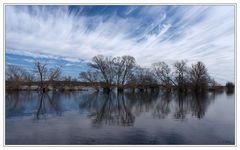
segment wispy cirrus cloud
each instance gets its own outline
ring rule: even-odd
[[[110,56],[125,55],[130,55],[134,56],[139,64],[144,66],[148,66],[157,61],[165,61],[170,64],[179,59],[189,59],[189,64],[200,60],[206,64],[209,70],[210,74],[222,81],[234,81],[234,6],[30,6],[6,6],[6,53],[14,53],[20,55],[25,55],[35,57],[48,57],[53,59],[62,58],[67,61],[72,62],[77,62],[83,59],[89,61],[94,55],[101,54]]]

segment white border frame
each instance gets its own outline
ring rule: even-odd
[[[2,33],[3,37],[3,74],[1,78],[3,79],[3,101],[0,103],[3,103],[3,147],[200,147],[237,147],[238,142],[237,135],[237,82],[237,32],[237,3],[225,3],[219,2],[221,3],[191,3],[187,2],[179,3],[164,3],[166,2],[160,3],[135,3],[129,2],[131,3],[126,2],[120,3],[119,2],[115,3],[98,3],[100,2],[94,3],[88,3],[84,2],[78,3],[65,3],[67,2],[62,3],[56,2],[54,0],[54,3],[38,3],[40,2],[34,3],[27,2],[25,3],[16,3],[18,2],[10,3],[4,3],[2,4],[3,14],[3,29]],[[234,6],[234,11],[235,17],[234,15],[235,21],[234,19],[235,24],[234,43],[234,53],[235,51],[234,60],[234,72],[235,78],[234,76],[235,82],[235,145],[5,145],[5,6],[7,6],[8,5],[214,5],[212,6],[219,5],[229,5]]]

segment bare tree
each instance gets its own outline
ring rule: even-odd
[[[168,65],[164,62],[157,62],[159,63],[155,63],[152,65],[153,71],[154,76],[159,80],[160,80],[162,86],[163,86],[168,89],[170,89],[172,85],[176,86],[176,84],[172,79],[171,75],[171,71]]]
[[[31,82],[35,79],[34,78],[33,74],[29,73],[30,72],[25,72],[24,75],[24,80],[27,82]]]
[[[121,78],[122,78],[125,67],[124,68],[125,64],[125,60],[122,59],[122,57],[115,57],[114,59],[113,57],[114,68],[115,80],[117,81],[115,81],[119,91],[121,83]]]
[[[147,73],[146,69],[139,66],[136,66],[134,69],[134,73],[131,79],[130,83],[134,84],[136,88],[137,87],[140,91],[144,91],[144,78]]]
[[[47,83],[47,87],[51,84],[54,88],[56,83],[53,81],[58,81],[59,80],[61,75],[61,71],[60,67],[52,67],[54,68],[50,68],[49,71],[47,80],[48,82]]]
[[[44,84],[45,79],[46,81],[47,71],[47,63],[45,62],[46,63],[42,63],[39,61],[35,61],[35,65],[36,71],[35,72],[39,75],[40,83],[40,89],[45,91]]]
[[[114,65],[113,61],[111,57],[105,57],[101,55],[100,55],[93,57],[92,62],[92,63],[89,64],[91,67],[99,71],[101,74],[105,82],[104,89],[104,91],[108,92],[111,91],[111,87],[113,83],[114,75]]]
[[[187,86],[186,83],[187,85],[188,76],[188,72],[187,61],[185,60],[180,60],[182,61],[177,61],[174,63],[175,73],[174,71],[175,76],[174,74],[175,78],[175,81],[179,90],[181,91],[185,91],[187,90]]]
[[[157,82],[152,73],[148,68],[143,68],[139,66],[135,66],[133,74],[129,81],[130,84],[135,84],[135,85],[140,91],[144,91],[144,90],[146,91],[147,89],[152,87],[153,84],[154,86]]]
[[[193,64],[191,68],[189,73],[190,77],[190,81],[192,85],[193,89],[199,92],[200,91],[206,90],[208,86],[209,76],[207,70],[207,69],[203,63],[202,62],[198,62],[195,64]]]
[[[117,88],[118,86],[118,91],[123,91],[123,87],[126,82],[130,76],[132,70],[136,64],[135,58],[131,56],[124,56],[122,57],[117,57],[113,58],[114,67],[114,71],[116,80]]]
[[[49,81],[51,82],[52,81],[58,80],[60,77],[61,73],[61,69],[58,67],[53,67],[55,68],[51,68],[49,69],[48,80]]]
[[[6,71],[6,80],[13,81],[23,81],[24,79],[24,75],[26,74],[26,70],[19,66],[15,65],[9,65],[5,68],[7,68]]]
[[[38,74],[40,81],[40,88],[44,93],[47,90],[49,85],[50,85],[51,83],[52,85],[54,80],[58,80],[61,74],[61,69],[59,67],[55,67],[48,69],[47,66],[47,62],[41,63],[43,62],[37,61],[36,60],[35,65],[36,71],[34,71]]]
[[[121,84],[124,85],[127,79],[130,75],[132,72],[131,73],[132,69],[136,66],[136,61],[134,57],[130,56],[123,56],[122,59],[123,59],[125,63],[124,64],[124,68],[122,82]]]

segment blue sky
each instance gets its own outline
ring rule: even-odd
[[[63,71],[63,74],[77,76],[80,71],[87,69],[87,64],[93,56],[100,54],[108,56],[114,56],[131,55],[135,57],[139,65],[146,67],[150,67],[153,62],[164,61],[171,66],[176,60],[187,59],[189,65],[198,61],[204,62],[208,68],[209,74],[215,78],[218,82],[223,83],[227,81],[234,81],[234,6],[169,6],[111,6],[107,6],[6,6],[6,64],[16,64],[21,65],[27,68],[32,68],[34,60],[39,59],[48,59],[49,66],[60,65]]]

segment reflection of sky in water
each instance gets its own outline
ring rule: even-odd
[[[123,95],[114,93],[107,95],[101,93],[79,92],[70,92],[66,93],[50,92],[44,95],[42,101],[40,93],[34,92],[20,92],[19,94],[15,93],[6,93],[6,143],[12,143],[27,144],[31,143],[58,144],[86,144],[90,143],[103,144],[126,144],[130,143],[135,144],[213,144],[234,144],[234,95],[227,95],[224,93],[200,95],[182,95],[158,93],[159,94],[140,94],[126,93]],[[42,102],[41,109],[39,103]],[[40,113],[37,115],[38,109]]]

